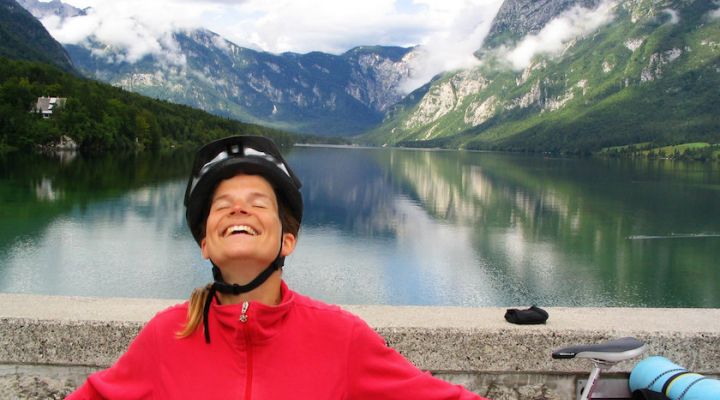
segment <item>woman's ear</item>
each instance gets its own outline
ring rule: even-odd
[[[201,253],[204,259],[209,259],[209,254],[207,249],[206,238],[203,238],[200,243]]]
[[[296,238],[294,234],[288,233],[284,233],[283,236],[281,256],[285,257],[291,254],[295,248],[296,242]]]

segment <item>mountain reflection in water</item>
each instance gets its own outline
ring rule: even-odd
[[[329,302],[348,304],[389,304],[499,306],[529,305],[566,306],[720,307],[720,296],[716,290],[720,275],[715,264],[720,255],[720,168],[716,165],[677,162],[550,158],[490,153],[349,148],[295,147],[286,156],[302,181],[306,209],[298,247],[287,260],[284,277],[294,289]],[[65,162],[38,156],[5,155],[0,160],[0,291],[68,295],[183,298],[210,279],[209,270],[185,226],[182,201],[191,154],[110,156],[88,159],[80,156]],[[666,237],[674,240],[640,240]]]

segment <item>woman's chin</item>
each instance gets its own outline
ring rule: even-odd
[[[222,271],[223,267],[227,268],[232,266],[251,267],[260,267],[264,268],[268,266],[272,263],[273,259],[268,259],[268,257],[262,257],[251,251],[236,250],[224,253],[216,258],[211,258]]]

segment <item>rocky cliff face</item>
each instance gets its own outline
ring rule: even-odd
[[[139,93],[197,107],[220,115],[305,133],[338,135],[359,133],[380,122],[386,109],[403,97],[398,88],[401,82],[411,72],[406,58],[412,49],[389,47],[359,47],[339,56],[315,52],[307,54],[286,53],[278,55],[256,51],[240,47],[207,30],[174,33],[173,38],[176,48],[167,50],[172,56],[147,56],[136,63],[116,62],[119,57],[116,50],[101,43],[84,46],[68,46],[69,51],[79,68],[89,75]]]
[[[548,22],[573,6],[581,6],[587,8],[595,8],[601,0],[507,0],[504,1],[492,23],[491,28],[485,40],[485,46],[492,47],[507,41],[517,40],[530,33],[538,33]]]
[[[390,107],[400,101],[404,95],[399,90],[401,83],[411,74],[410,61],[413,56],[412,50],[402,48],[378,47],[360,47],[350,50],[342,56],[351,67],[350,78],[347,89],[357,100],[377,111],[384,112]]]

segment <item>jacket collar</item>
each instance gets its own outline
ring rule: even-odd
[[[233,335],[233,341],[246,341],[246,330],[253,344],[260,344],[270,340],[279,333],[288,314],[294,304],[295,293],[289,289],[283,280],[281,286],[281,300],[278,305],[272,306],[255,301],[249,302],[245,315],[247,319],[245,323],[240,321],[243,314],[243,303],[238,304],[220,305],[213,299],[209,316],[210,324],[217,326],[224,336]]]

